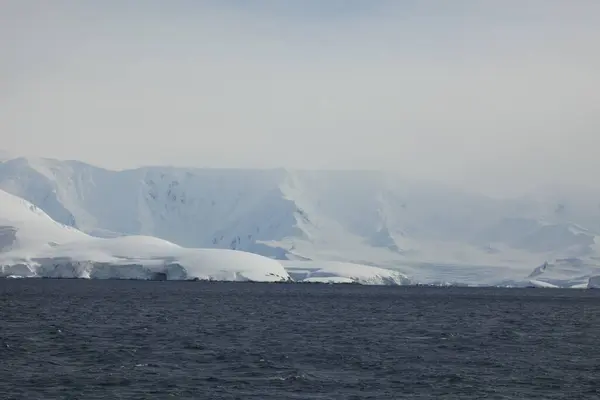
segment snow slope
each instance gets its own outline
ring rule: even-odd
[[[53,246],[57,243],[89,239],[89,236],[71,227],[55,222],[43,211],[34,205],[20,198],[0,190],[0,252],[12,251],[14,252]]]
[[[143,236],[125,236],[113,238],[96,238],[56,222],[40,209],[24,200],[0,190],[0,276],[38,276],[49,277],[150,279],[160,274],[166,279],[190,279],[244,281],[288,281],[290,277],[278,261],[247,252],[218,249],[188,249],[158,238]]]
[[[589,282],[595,282],[594,277],[600,275],[600,259],[592,258],[584,260],[577,258],[566,258],[564,259],[557,259],[550,263],[545,263],[535,268],[528,277],[530,279],[559,287],[587,287]]]
[[[289,276],[278,261],[247,252],[221,249],[187,249],[159,239],[140,236],[131,236],[107,239],[97,238],[87,242],[72,242],[34,253],[29,257],[16,256],[10,253],[0,255],[1,275],[8,276],[12,275],[75,278],[116,279],[152,279],[163,273],[165,280],[183,280],[198,279],[202,280],[276,282],[291,280]]]
[[[366,285],[408,285],[412,283],[407,276],[397,271],[372,266],[341,262],[321,261],[312,262],[306,261],[288,261],[283,263],[290,274],[297,280],[303,282],[342,283],[354,283]]]
[[[524,281],[535,266],[559,259],[572,258],[588,263],[600,254],[600,199],[570,195],[499,200],[461,191],[438,184],[409,182],[393,174],[370,171],[318,171],[208,169],[152,167],[121,171],[110,171],[79,162],[34,158],[14,158],[0,164],[0,188],[26,199],[46,211],[54,220],[94,236],[113,238],[124,234],[154,236],[187,247],[194,247],[242,250],[282,260],[314,260],[366,264],[401,271],[418,282],[465,282],[469,284]]]

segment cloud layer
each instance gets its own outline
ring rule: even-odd
[[[0,138],[3,148],[20,153],[79,159],[114,168],[153,164],[240,167],[356,168],[397,170],[412,178],[442,180],[485,191],[512,192],[543,184],[594,184],[600,167],[600,54],[596,49],[600,39],[600,2],[540,0],[495,2],[471,1],[305,1],[99,1],[13,1],[1,4],[0,8],[0,74],[4,77],[0,94]]]

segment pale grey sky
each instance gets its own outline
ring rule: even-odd
[[[65,1],[2,0],[0,8],[0,148],[20,154],[77,159],[112,168],[157,164],[224,167],[361,168],[398,170],[408,176],[468,185],[473,189],[511,191],[547,183],[596,185],[600,162],[600,1],[594,0],[407,0],[205,1],[181,0]]]

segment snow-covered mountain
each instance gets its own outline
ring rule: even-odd
[[[23,199],[0,190],[0,252],[8,252],[15,253],[24,252],[30,249],[41,249],[55,246],[61,243],[88,239],[89,236],[71,227],[58,223],[50,218],[45,212],[29,202]]]
[[[173,243],[153,237],[134,235],[109,238],[94,237],[52,220],[45,212],[26,200],[0,190],[0,277],[44,277],[118,279],[158,279],[173,280],[192,279],[234,281],[286,282],[293,280],[280,261],[259,255],[230,249],[198,249],[184,248]],[[374,285],[403,285],[412,283],[405,275],[397,271],[364,265],[329,262],[312,263],[305,261],[299,261],[289,269],[296,271],[295,280],[304,282],[351,283]]]
[[[47,212],[54,220],[94,236],[111,237],[127,234],[154,236],[187,247],[206,247],[242,250],[282,260],[327,260],[399,268],[420,274],[443,265],[517,267],[531,271],[534,267],[556,259],[590,260],[600,254],[600,199],[579,199],[557,198],[500,200],[465,192],[437,184],[408,182],[391,173],[364,171],[319,171],[206,169],[151,167],[120,171],[107,170],[76,161],[61,161],[37,158],[13,158],[0,163],[0,188],[25,199]]]
[[[150,279],[158,275],[166,279],[200,279],[242,281],[288,281],[290,277],[278,261],[251,253],[222,249],[194,249],[184,248],[164,240],[145,236],[125,236],[114,238],[102,238],[94,237],[54,221],[42,210],[27,201],[0,190],[0,276],[39,277]]]

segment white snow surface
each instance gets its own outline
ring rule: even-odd
[[[533,270],[527,278],[555,286],[565,288],[577,288],[594,286],[596,282],[594,276],[600,276],[600,260],[593,258],[585,259],[572,258],[558,259],[550,263],[544,263]]]
[[[4,191],[0,190],[0,253],[11,250],[17,251],[48,246],[58,243],[79,240],[88,240],[89,236],[75,229],[56,222],[49,217],[45,212],[27,201]]]
[[[114,240],[105,245],[90,245],[97,253],[111,255],[120,242],[114,239],[127,235],[159,238],[183,247],[173,248],[207,248],[240,250],[280,260],[338,262],[374,266],[404,274],[415,283],[515,286],[528,286],[531,279],[562,287],[581,287],[594,274],[600,275],[600,199],[592,195],[566,191],[541,196],[512,199],[495,199],[432,183],[407,181],[394,174],[372,171],[327,171],[208,169],[151,167],[120,171],[107,170],[76,161],[63,161],[41,158],[17,158],[10,156],[0,163],[0,188],[34,204],[54,219],[56,233],[46,240],[45,233],[12,236],[10,227],[0,229],[0,252],[8,241],[13,251],[45,244],[46,252],[54,243],[89,239],[88,235]],[[529,277],[533,269],[545,263],[560,267],[547,269],[542,276]],[[29,229],[14,223],[7,221],[4,226]],[[576,260],[567,267],[561,260]],[[110,246],[110,250],[98,250],[98,246]]]
[[[333,276],[331,277],[311,277],[303,279],[301,282],[306,283],[315,283],[342,284],[349,284],[356,283],[356,281],[350,278],[349,278]]]
[[[558,288],[559,286],[551,284],[547,282],[535,280],[531,280],[529,281],[530,285],[531,285],[538,288]]]
[[[234,281],[286,281],[291,278],[277,260],[246,252],[223,249],[197,249],[185,248],[161,239],[145,236],[124,236],[113,238],[96,238],[54,221],[43,211],[24,200],[0,190],[0,238],[2,245],[0,252],[0,276],[11,277],[23,276],[29,277],[99,278],[152,279],[160,272],[167,280],[192,279]]]
[[[366,285],[407,285],[411,284],[410,279],[405,275],[397,271],[366,265],[343,262],[321,261],[323,262],[293,261],[282,262],[290,274],[303,282],[348,283],[356,283]]]

